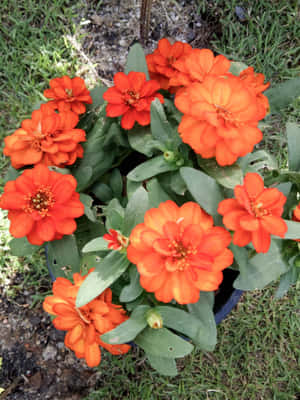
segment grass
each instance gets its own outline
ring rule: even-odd
[[[99,371],[99,378],[94,391],[85,400],[112,399],[132,399],[262,400],[282,400],[297,399],[300,395],[298,362],[300,358],[299,347],[299,319],[295,311],[299,305],[299,295],[295,287],[284,300],[273,301],[274,286],[264,290],[245,294],[237,308],[218,328],[219,341],[216,350],[212,353],[195,352],[189,357],[178,362],[180,373],[176,378],[168,378],[157,375],[148,365],[141,351],[134,349],[128,356],[117,358],[105,353]],[[0,88],[2,95],[0,102],[0,138],[12,133],[24,118],[29,116],[35,103],[42,99],[41,94],[52,77],[67,73],[71,75],[80,67],[64,35],[76,32],[72,20],[79,2],[68,0],[3,0],[0,5],[1,22],[0,61]],[[265,74],[267,79],[274,83],[299,75],[300,41],[299,6],[296,1],[276,0],[253,1],[221,0],[198,0],[199,13],[219,19],[222,27],[222,35],[214,39],[213,45],[216,51],[236,60],[242,61]],[[8,242],[10,238],[7,232],[8,225],[2,212],[0,216],[0,278],[4,283],[12,273],[22,272],[25,278],[24,286],[35,286],[37,293],[42,284],[42,276],[48,272],[39,254],[22,260],[9,255]],[[281,114],[269,118],[267,122],[270,126],[266,131],[266,144],[277,156],[281,166],[286,162],[284,127],[287,120],[300,121],[299,100],[297,100]],[[235,7],[242,5],[245,11],[246,20],[241,23],[235,14]],[[0,169],[4,171],[9,162],[0,155]],[[24,288],[12,287],[9,294],[13,296]],[[3,176],[0,174],[0,188],[4,187]]]

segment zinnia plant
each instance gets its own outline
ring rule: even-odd
[[[115,355],[127,354],[133,342],[143,349],[151,366],[164,375],[177,375],[176,359],[189,354],[195,346],[205,351],[212,351],[216,343],[216,323],[220,309],[220,295],[225,303],[232,293],[263,288],[270,283],[280,279],[275,297],[283,296],[299,276],[300,206],[300,163],[298,154],[300,127],[294,123],[287,123],[288,154],[285,168],[280,170],[275,159],[263,148],[264,126],[269,114],[276,113],[296,96],[300,78],[270,88],[262,72],[257,72],[251,67],[215,54],[210,49],[193,49],[189,44],[161,39],[155,51],[145,57],[140,45],[136,44],[130,49],[125,69],[116,73],[112,87],[99,86],[89,91],[81,78],[64,76],[52,79],[44,94],[47,101],[11,135],[5,138],[4,154],[11,158],[4,191],[0,198],[0,207],[9,213],[12,253],[19,255],[38,251],[46,253],[49,271],[53,281],[53,295],[47,296],[43,304],[44,310],[54,317],[53,324],[59,330],[66,331],[65,345],[92,368],[100,364],[102,347]]]

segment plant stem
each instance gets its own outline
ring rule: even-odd
[[[140,39],[142,44],[145,44],[148,38],[149,33],[150,19],[152,3],[152,0],[142,0],[141,4],[140,23]]]

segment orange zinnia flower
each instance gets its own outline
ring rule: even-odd
[[[108,242],[108,248],[115,250],[122,250],[123,248],[127,248],[129,241],[129,239],[121,234],[121,233],[113,229],[110,229],[109,232],[102,237]]]
[[[240,157],[245,155],[253,150],[254,145],[258,143],[262,138],[262,133],[257,127],[258,122],[261,114],[254,92],[246,88],[241,80],[237,77],[229,76],[219,77],[208,76],[203,83],[194,83],[183,89],[176,95],[175,104],[179,110],[184,113],[178,129],[184,142],[190,145],[196,153],[200,154],[204,158],[215,157],[219,165],[223,166],[232,164]]]
[[[72,111],[78,114],[83,114],[86,110],[84,103],[88,104],[92,104],[92,99],[89,91],[86,87],[83,79],[79,77],[71,78],[67,76],[64,76],[60,78],[55,78],[50,81],[50,89],[46,89],[44,92],[44,97],[54,99],[47,104],[51,105],[54,109],[58,109],[60,111]]]
[[[122,116],[121,125],[124,129],[128,130],[132,128],[135,122],[143,126],[150,124],[150,112],[151,102],[156,98],[158,98],[162,104],[164,101],[163,97],[157,92],[160,88],[158,82],[151,80],[146,82],[146,75],[141,72],[132,72],[127,75],[122,72],[115,73],[114,80],[115,86],[108,89],[103,95],[103,97],[108,103],[106,107],[106,115],[109,117],[113,117]]]
[[[137,266],[140,276],[140,284],[147,292],[153,292],[158,300],[167,303],[174,299],[181,304],[194,303],[198,301],[200,291],[212,291],[217,289],[223,278],[222,270],[231,265],[233,258],[231,251],[227,248],[231,241],[231,236],[223,227],[213,227],[213,218],[201,209],[199,205],[191,201],[179,207],[172,201],[168,200],[155,208],[148,210],[145,215],[144,223],[138,224],[133,230],[130,236],[130,244],[127,250],[128,259]]]
[[[10,232],[13,237],[20,238],[26,236],[30,243],[36,245],[40,245],[47,241],[59,239],[64,235],[72,234],[76,229],[76,223],[74,219],[84,215],[84,206],[79,199],[79,194],[75,191],[77,184],[75,178],[71,175],[58,173],[51,171],[45,166],[41,164],[26,170],[14,181],[10,181],[6,183],[3,194],[0,198],[0,208],[8,210],[8,217],[10,221]]]
[[[85,141],[85,131],[81,129],[74,129],[79,120],[78,115],[70,111],[66,112],[57,113],[44,103],[39,110],[33,111],[31,119],[27,119],[22,122],[21,128],[16,130],[13,134],[4,138],[5,146],[3,151],[4,155],[11,157],[11,163],[14,168],[20,168],[26,165],[31,165],[41,163],[61,167],[72,164],[76,161],[77,157],[83,157],[83,149],[79,142]]]
[[[265,253],[269,250],[270,244],[270,236],[271,234],[284,238],[287,229],[287,225],[281,217],[286,198],[277,188],[264,188],[264,182],[258,173],[247,173],[244,179],[244,184],[236,186],[234,190],[235,199],[226,199],[219,203],[218,211],[223,217],[223,222],[226,228],[235,231],[233,238],[233,243],[242,247],[246,245],[252,241],[254,247],[257,252]]]
[[[202,83],[207,76],[211,75],[216,76],[220,76],[225,75],[229,70],[230,66],[230,62],[224,55],[219,55],[215,57],[212,51],[208,49],[193,49],[187,56],[177,60],[174,64],[174,68],[176,69],[176,73],[174,73],[170,80],[170,86],[187,86],[194,82],[198,82]]]
[[[43,306],[44,310],[52,315],[56,316],[52,322],[56,329],[67,331],[65,338],[65,345],[75,352],[76,357],[85,359],[89,367],[94,367],[100,364],[101,358],[101,354],[99,345],[107,350],[112,354],[117,355],[127,353],[131,347],[127,344],[115,345],[108,344],[99,339],[101,335],[113,329],[128,319],[123,308],[112,303],[112,294],[111,289],[107,289],[99,296],[84,306],[77,309],[75,303],[77,294],[80,287],[86,276],[81,276],[78,272],[73,275],[74,284],[65,278],[58,277],[53,284],[53,296],[47,296],[44,301]]]
[[[170,80],[178,71],[175,67],[176,63],[183,59],[187,55],[192,51],[192,47],[189,44],[177,41],[173,45],[166,38],[162,38],[164,39],[159,40],[157,49],[153,53],[146,56],[147,63],[149,72],[151,79],[158,81],[162,89],[169,90],[172,92],[176,91],[176,87],[182,84],[171,84]]]
[[[243,80],[246,86],[253,89],[256,95],[257,99],[259,103],[262,107],[262,116],[260,119],[264,117],[269,110],[269,103],[268,98],[264,95],[261,93],[264,91],[270,86],[270,82],[264,84],[265,77],[264,74],[260,73],[255,73],[254,68],[252,67],[248,67],[240,73],[239,78]]]

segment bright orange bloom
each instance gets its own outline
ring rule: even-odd
[[[266,114],[266,112],[269,112],[269,103],[268,98],[264,95],[261,93],[264,91],[270,86],[270,82],[264,84],[265,77],[264,74],[260,73],[255,73],[255,72],[253,67],[248,67],[240,73],[239,78],[243,80],[246,86],[253,89],[257,97],[258,102],[261,104],[262,108],[262,119]]]
[[[129,239],[121,234],[121,233],[113,229],[110,229],[109,232],[102,237],[108,242],[108,248],[115,250],[120,250],[127,247],[129,242]]]
[[[153,208],[147,211],[143,223],[137,225],[130,234],[130,244],[127,250],[128,259],[137,266],[140,276],[140,284],[147,292],[153,292],[158,300],[167,303],[174,299],[181,304],[195,303],[199,300],[199,291],[212,291],[217,289],[223,278],[222,270],[231,265],[233,258],[231,251],[227,248],[231,241],[231,236],[223,227],[213,227],[213,218],[201,209],[199,205],[190,201],[179,208],[173,201],[169,200],[160,204],[158,208]]]
[[[258,173],[247,173],[244,179],[244,184],[236,186],[234,190],[235,199],[226,199],[219,203],[218,211],[223,217],[223,222],[226,228],[235,231],[233,238],[233,243],[242,247],[246,245],[252,241],[254,247],[257,252],[265,253],[269,250],[270,244],[270,236],[271,234],[284,238],[287,231],[287,225],[281,217],[286,198],[277,188],[264,188],[264,182]]]
[[[184,142],[190,145],[196,153],[200,154],[204,158],[208,158],[215,157],[219,165],[223,166],[232,164],[236,161],[238,157],[244,156],[253,150],[254,145],[258,143],[262,138],[262,133],[257,127],[259,119],[261,116],[261,110],[258,104],[255,93],[244,86],[243,81],[237,77],[229,76],[219,77],[208,76],[203,83],[194,83],[186,88],[180,90],[175,99],[175,104],[178,109],[184,113],[178,129]]]
[[[79,120],[78,115],[70,111],[66,112],[57,113],[45,104],[38,110],[33,111],[31,119],[27,119],[22,122],[21,128],[16,130],[13,134],[4,138],[5,146],[3,151],[4,155],[11,157],[11,163],[14,168],[20,168],[26,165],[31,165],[41,163],[61,167],[72,164],[76,161],[77,157],[83,157],[83,149],[79,142],[85,141],[85,131],[81,129],[74,129]]]
[[[178,73],[178,71],[175,67],[176,63],[185,58],[186,55],[190,54],[192,48],[189,44],[177,41],[173,45],[166,38],[162,38],[164,39],[159,40],[157,49],[153,53],[146,56],[147,63],[149,72],[151,79],[158,81],[162,89],[169,90],[173,92],[177,90],[176,86],[181,86],[181,84],[171,84],[170,80],[171,80],[174,75]]]
[[[58,109],[60,111],[72,111],[78,114],[82,114],[87,110],[84,104],[92,104],[92,99],[89,91],[86,87],[83,79],[79,77],[71,78],[67,76],[64,76],[60,78],[55,78],[50,81],[50,89],[46,89],[44,92],[44,97],[54,99],[47,104],[51,105],[54,109]]]
[[[65,345],[75,352],[76,357],[85,359],[89,367],[94,367],[100,364],[101,358],[100,346],[106,349],[112,354],[117,355],[127,353],[131,347],[127,344],[115,345],[108,344],[99,339],[101,335],[113,329],[128,319],[123,308],[112,303],[112,294],[111,289],[107,289],[96,298],[84,306],[77,309],[75,303],[77,294],[80,287],[86,276],[81,276],[78,272],[73,275],[74,284],[65,278],[58,277],[53,284],[53,296],[47,296],[44,301],[43,306],[44,310],[49,313],[56,316],[52,322],[56,329],[67,331],[65,338]]]
[[[0,198],[0,208],[8,210],[8,217],[10,221],[10,232],[13,237],[20,238],[26,236],[30,243],[36,245],[40,245],[47,241],[59,239],[64,235],[72,234],[76,229],[76,223],[74,219],[84,215],[84,205],[80,202],[79,195],[75,190],[77,185],[75,178],[71,175],[58,173],[50,170],[45,166],[41,164],[26,170],[14,181],[7,182],[4,188],[4,192]]]
[[[141,72],[132,72],[127,75],[122,72],[115,73],[114,80],[115,86],[108,89],[103,95],[103,99],[107,101],[106,114],[109,117],[115,117],[122,116],[121,125],[124,129],[128,130],[132,128],[135,122],[143,126],[150,124],[150,109],[152,101],[156,98],[158,98],[162,104],[164,101],[163,97],[157,92],[160,88],[158,82],[151,80],[146,82],[146,75]]]
[[[170,86],[187,86],[194,82],[202,83],[206,77],[211,75],[216,76],[222,76],[226,74],[229,70],[230,66],[230,62],[224,55],[219,55],[215,57],[212,51],[208,49],[193,49],[187,56],[177,60],[174,64],[174,68],[175,68],[177,72],[173,74],[170,80]]]

